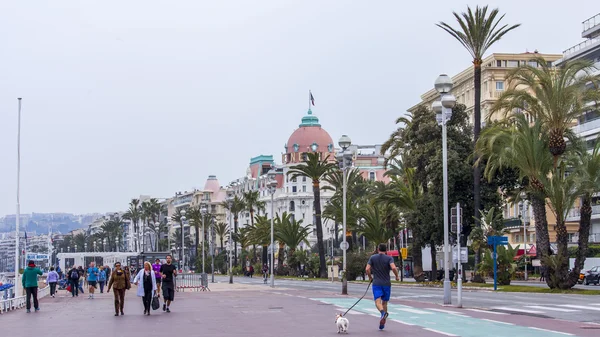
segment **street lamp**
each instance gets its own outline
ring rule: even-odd
[[[180,252],[181,260],[180,258],[181,263],[181,267],[182,273],[184,270],[185,261],[184,250],[184,222],[186,219],[185,215],[186,211],[181,209],[180,213],[181,217],[180,216],[181,232],[181,248]]]
[[[231,210],[233,203],[233,198],[228,196],[227,200],[229,213],[229,237],[228,241],[229,255],[229,283],[233,285],[233,277],[232,268],[233,256],[232,235],[233,235],[231,223],[232,218],[232,214]]]
[[[342,295],[347,295],[347,279],[346,274],[347,256],[347,250],[349,246],[346,235],[347,225],[347,171],[352,167],[352,152],[348,149],[351,144],[351,139],[346,135],[342,135],[337,144],[342,148],[342,153],[337,157],[339,166],[342,170],[343,180],[343,201],[342,199],[343,207],[343,241],[341,244],[341,248],[343,252],[343,265],[342,288]]]
[[[120,240],[117,236],[116,241],[116,251],[119,252],[120,250],[120,246],[119,248],[120,244]]]
[[[203,204],[201,207],[202,223],[202,274],[205,274],[205,225],[205,221],[206,215],[208,212],[207,206]]]
[[[15,295],[13,296],[17,297],[22,295],[21,282],[19,279],[20,275],[19,270],[20,236],[19,237],[20,217],[20,152],[20,141],[21,119],[21,102],[22,98],[18,98],[18,128],[17,135],[18,133],[17,146],[17,182],[16,205],[16,219],[15,242],[15,265],[14,269],[15,277]],[[25,269],[25,266],[22,268]]]
[[[211,283],[214,283],[214,254],[215,246],[214,248],[215,241],[213,237],[214,231],[214,217],[211,217],[210,230],[210,241],[209,246],[211,258]]]
[[[524,274],[524,280],[527,281],[528,279],[528,275],[527,252],[527,238],[526,217],[528,205],[526,201],[523,200],[526,198],[526,193],[521,191],[520,196],[522,200],[519,203],[519,208],[521,212],[521,218],[523,225],[523,231],[524,251],[523,249],[524,255],[523,253],[525,265]]]
[[[271,197],[271,238],[270,251],[271,255],[270,264],[270,286],[274,288],[274,252],[273,254],[274,248],[274,196],[277,187],[276,174],[275,170],[271,169],[267,174],[268,180],[268,186]]]
[[[452,109],[456,103],[455,97],[449,93],[453,86],[452,80],[445,74],[441,74],[436,80],[434,85],[436,90],[440,93],[440,101],[435,101],[432,105],[432,109],[436,114],[436,120],[438,124],[442,126],[443,165],[443,199],[444,229],[444,295],[443,300],[446,305],[451,304],[451,282],[449,278],[450,260],[448,212],[448,180],[447,157],[447,121],[452,117]]]
[[[86,243],[84,243],[84,252],[87,252],[87,248],[88,244]]]

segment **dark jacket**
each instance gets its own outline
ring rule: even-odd
[[[66,276],[66,278],[70,280],[72,282],[78,282],[79,278],[79,274],[77,269],[75,268],[73,268],[69,270]],[[73,278],[71,277],[73,272],[77,273],[77,278]]]
[[[29,266],[24,270],[22,278],[22,285],[24,288],[31,287],[38,287],[38,275],[43,275],[42,271],[39,268],[35,267],[29,267]]]
[[[122,270],[120,272],[114,271],[113,272],[110,278],[110,280],[108,284],[109,291],[111,287],[115,289],[130,289],[131,287],[129,274]]]

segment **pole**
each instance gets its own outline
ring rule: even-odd
[[[210,236],[210,240],[211,260],[211,268],[212,272],[211,275],[211,283],[215,283],[214,276],[214,242],[213,238],[214,224],[214,219],[211,219]]]
[[[205,249],[204,251],[205,245],[205,214],[203,214],[202,219],[202,236],[203,234],[202,241],[202,274],[206,273],[205,272]]]
[[[333,269],[334,259],[334,241],[333,239],[335,234],[332,233],[334,233],[332,230],[331,244],[331,259],[330,257],[331,263],[331,278],[332,284],[334,281],[334,273]]]
[[[347,229],[347,214],[346,210],[347,204],[347,181],[346,170],[345,157],[344,160],[344,166],[342,170],[343,178],[343,222],[343,265],[342,288],[342,295],[348,295],[347,288],[347,278],[346,274],[347,258],[347,242],[347,235],[346,237]]]
[[[527,255],[527,234],[526,230],[525,213],[525,203],[524,203],[522,211],[523,212],[522,216],[523,222],[524,244],[524,259],[525,263],[524,276],[524,280],[527,281],[528,279],[528,274]]]
[[[229,226],[230,224],[229,233],[229,260],[229,278],[230,276],[229,283],[233,285],[233,276],[232,269],[233,255],[232,236],[233,234],[231,230],[232,229],[231,224],[231,210],[229,213]]]
[[[448,183],[447,160],[447,139],[446,116],[446,108],[443,108],[442,113],[442,125],[443,159],[443,194],[444,234],[444,294],[443,301],[445,305],[451,304],[451,283],[449,278],[450,260],[449,233],[448,214]]]
[[[497,247],[496,249],[497,245],[496,242],[494,242],[493,247],[493,264],[494,282],[494,289],[496,292],[497,288]]]
[[[271,252],[270,269],[270,287],[274,288],[274,256],[273,252],[274,244],[274,191],[273,187],[271,191],[271,231],[270,233],[271,237],[270,254]]]
[[[18,116],[17,149],[17,187],[16,220],[16,224],[15,237],[16,242],[15,247],[15,266],[14,270],[15,274],[15,285],[14,283],[15,291],[15,297],[22,295],[21,284],[19,277],[19,267],[20,249],[19,245],[20,241],[19,235],[20,217],[20,141],[21,119],[21,102],[22,98],[18,98]]]
[[[181,267],[182,273],[184,270],[185,259],[184,254],[184,220],[180,220],[181,226],[181,247],[180,251],[181,257]]]
[[[462,211],[460,207],[460,203],[457,203],[457,261],[457,270],[458,274],[457,279],[457,297],[458,305],[457,303],[458,308],[462,308],[462,272],[461,251],[461,241],[460,243],[462,227],[461,226],[461,215]]]

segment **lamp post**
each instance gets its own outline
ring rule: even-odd
[[[432,106],[432,110],[436,113],[436,119],[438,124],[442,126],[443,166],[443,199],[444,229],[444,295],[443,300],[446,305],[451,304],[451,282],[449,278],[450,260],[448,212],[448,181],[447,158],[447,121],[452,117],[452,109],[455,105],[456,101],[455,97],[449,93],[453,86],[452,81],[449,76],[442,74],[436,80],[434,85],[436,90],[440,93],[440,100],[435,101]]]
[[[274,195],[276,191],[277,186],[276,175],[275,171],[273,169],[268,172],[268,180],[269,178],[268,186],[271,197],[271,238],[270,251],[271,255],[270,264],[270,287],[274,288],[274,256],[273,252],[274,248]]]
[[[183,273],[184,271],[185,262],[184,249],[184,222],[186,219],[185,215],[186,211],[181,209],[180,213],[181,217],[180,216],[181,234],[181,248],[180,253],[181,259],[180,257],[181,265],[181,269]]]
[[[20,141],[21,119],[21,102],[22,98],[18,98],[18,119],[17,142],[17,177],[16,210],[16,219],[15,242],[15,266],[14,270],[15,276],[15,280],[14,284],[15,290],[15,297],[22,295],[21,285],[21,281],[19,279],[19,267],[20,239],[19,235],[20,219]]]
[[[213,234],[214,232],[214,217],[211,217],[210,232],[210,244],[209,244],[211,259],[211,283],[215,283],[214,276],[214,249],[215,251]]]
[[[119,252],[120,250],[120,240],[117,236],[116,241],[116,251]]]
[[[342,150],[342,155],[338,157],[338,162],[342,170],[343,180],[343,198],[342,202],[343,204],[342,208],[343,226],[343,240],[341,246],[343,253],[343,265],[342,288],[342,295],[347,295],[347,279],[346,275],[347,255],[347,250],[349,246],[346,235],[347,231],[347,171],[352,165],[352,153],[348,149],[351,144],[351,139],[346,135],[342,135],[338,142],[338,143]]]
[[[205,218],[207,213],[207,209],[206,205],[202,205],[201,207],[202,221],[202,274],[205,274],[205,249],[204,251],[205,245]]]
[[[233,257],[232,234],[233,236],[232,230],[232,226],[231,222],[232,218],[232,214],[231,209],[233,204],[233,200],[230,196],[229,198],[228,196],[227,201],[229,208],[229,237],[228,241],[229,255],[229,283],[233,285],[233,275],[232,271]]]
[[[528,275],[527,252],[527,228],[526,215],[527,211],[526,210],[528,205],[527,205],[526,201],[520,201],[519,204],[519,208],[521,212],[521,217],[523,225],[523,234],[524,248],[523,253],[525,265],[524,270],[524,280],[527,281],[528,279]],[[521,199],[525,199],[526,195],[526,193],[521,191],[520,195]]]
[[[331,235],[330,239],[331,243],[331,258],[330,256],[331,264],[331,279],[333,283],[334,281],[333,267],[334,261],[334,246],[335,230],[332,225],[332,228],[330,229]]]

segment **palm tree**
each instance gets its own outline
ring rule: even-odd
[[[227,223],[221,222],[220,222],[216,224],[215,228],[215,232],[218,237],[219,235],[220,245],[220,250],[223,251],[224,247],[224,238],[228,235],[229,231],[229,229]]]
[[[251,227],[255,226],[254,225],[255,214],[255,210],[259,211],[265,207],[265,203],[259,200],[260,196],[259,191],[248,191],[243,194],[243,200],[245,205],[244,210],[250,212]],[[252,262],[256,262],[256,246],[257,245],[253,244],[253,252],[254,256],[253,257]]]
[[[561,67],[554,67],[540,57],[535,60],[535,65],[527,65],[515,69],[508,74],[507,80],[512,86],[503,93],[493,107],[492,112],[502,111],[507,115],[518,109],[529,114],[535,119],[539,119],[545,132],[549,138],[549,150],[554,158],[554,166],[556,167],[559,157],[564,154],[566,147],[565,137],[574,142],[575,134],[571,129],[573,121],[582,115],[585,111],[590,109],[588,103],[600,101],[600,75],[591,75],[596,69],[591,61],[585,60],[566,61]]]
[[[476,271],[480,261],[481,253],[483,248],[488,247],[487,237],[501,234],[503,223],[502,212],[496,212],[496,208],[492,207],[486,211],[481,211],[480,226],[474,227],[469,235],[469,238],[472,242],[471,247],[475,253],[475,263]],[[482,282],[479,277],[478,282]]]
[[[108,220],[104,221],[103,226],[102,224],[101,229],[105,236],[107,240],[109,251],[117,248],[116,243],[117,239],[122,237],[123,231],[122,224],[122,220],[116,216],[115,218]]]
[[[579,276],[580,271],[584,269],[584,264],[588,250],[588,244],[591,224],[592,208],[591,204],[593,194],[600,190],[600,142],[597,142],[594,148],[590,154],[586,148],[582,148],[574,157],[575,177],[578,188],[581,192],[580,213],[578,247],[576,254],[574,266],[571,272],[570,280],[574,285]]]
[[[140,219],[142,223],[142,249],[147,252],[146,240],[147,232],[147,228],[153,216],[154,211],[151,204],[150,200],[146,200],[141,203],[140,210]]]
[[[150,223],[149,226],[150,231],[154,233],[155,239],[154,250],[157,251],[161,251],[161,234],[167,231],[168,230],[168,226],[165,218],[165,221],[161,222],[154,223]]]
[[[88,239],[86,235],[82,233],[79,233],[73,237],[73,244],[78,247],[79,252],[84,250],[85,243],[87,243],[87,239]]]
[[[222,204],[222,206],[229,211],[233,215],[234,219],[234,223],[233,234],[238,233],[238,224],[239,214],[244,208],[244,202],[241,198],[236,195],[231,201],[231,203],[225,200]],[[231,235],[234,242],[234,265],[237,266],[237,245],[238,241],[236,235]]]
[[[519,179],[524,182],[523,190],[528,196],[531,202],[534,214],[536,231],[536,243],[538,258],[547,256],[550,250],[545,201],[546,195],[544,182],[553,165],[553,158],[548,149],[548,141],[542,137],[543,131],[541,121],[537,120],[531,126],[523,114],[516,114],[509,119],[485,129],[475,147],[476,155],[481,156],[476,163],[478,166],[483,158],[487,161],[484,173],[489,181],[493,178],[496,172],[504,168],[516,168],[519,172]]]
[[[138,226],[140,218],[141,213],[140,208],[139,199],[132,199],[129,205],[129,209],[123,214],[123,219],[130,220],[133,224],[135,236],[135,248],[138,253],[139,251],[139,226]]]
[[[474,72],[474,140],[476,143],[480,135],[481,119],[481,68],[483,57],[488,49],[510,31],[520,26],[520,24],[510,26],[506,25],[498,26],[504,17],[504,15],[498,17],[499,11],[498,9],[491,10],[488,16],[488,6],[480,7],[476,6],[474,13],[469,6],[467,13],[453,13],[460,27],[458,30],[441,21],[437,26],[443,29],[460,42],[470,54],[473,60]],[[474,179],[474,206],[475,218],[479,219],[479,211],[481,207],[480,183],[481,175],[479,166],[475,166],[473,171]]]
[[[575,176],[566,172],[567,168],[565,161],[562,161],[547,179],[546,188],[546,192],[548,203],[556,218],[556,240],[558,251],[557,255],[546,258],[552,260],[545,263],[548,268],[547,284],[553,289],[557,288],[562,289],[570,289],[575,283],[570,284],[568,275],[569,271],[568,246],[568,234],[566,224],[566,219],[570,210],[574,205],[580,194],[577,188],[576,183]]]
[[[388,166],[391,159],[396,158],[406,151],[404,140],[405,130],[409,129],[413,126],[412,119],[412,114],[407,114],[396,119],[395,124],[402,125],[395,130],[381,147],[381,154],[385,156],[384,162],[384,166]]]
[[[278,214],[275,219],[275,239],[279,242],[280,248],[279,255],[280,259],[279,263],[283,263],[283,257],[284,253],[282,247],[287,246],[289,250],[287,255],[289,267],[293,270],[297,270],[299,265],[290,263],[294,259],[290,259],[295,253],[298,247],[302,242],[308,244],[307,238],[311,231],[309,226],[302,226],[302,220],[296,221],[291,213],[284,212],[281,216]]]
[[[254,246],[258,245],[262,246],[263,262],[267,260],[267,255],[268,247],[270,243],[270,234],[271,222],[270,218],[265,215],[256,215],[252,225],[249,226],[248,235],[249,242]]]
[[[195,248],[194,253],[195,251],[195,256],[199,256],[199,247],[201,227],[202,227],[203,215],[199,206],[195,206],[197,207],[192,207],[188,209],[186,215],[188,219],[190,224],[194,227],[195,231],[195,243],[194,241]],[[203,239],[204,241],[204,234]]]
[[[384,221],[384,212],[381,205],[377,204],[375,201],[372,201],[369,206],[365,206],[361,207],[360,212],[361,220],[358,225],[358,232],[367,239],[374,250],[376,246],[381,243],[385,243],[394,236],[394,232],[385,226]]]
[[[321,213],[320,184],[321,180],[338,167],[329,161],[329,156],[322,160],[320,158],[319,153],[315,152],[313,153],[307,153],[306,160],[304,163],[297,165],[291,167],[287,174],[293,179],[300,177],[306,177],[312,180],[314,200],[314,209],[316,221],[317,241],[320,262],[319,273],[321,278],[327,278],[327,272],[325,256],[325,249],[323,239],[323,235]]]

